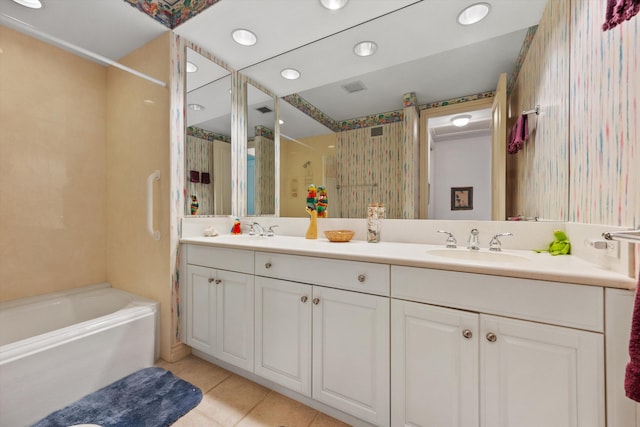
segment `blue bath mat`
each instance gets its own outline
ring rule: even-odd
[[[97,424],[104,427],[156,427],[169,426],[197,405],[202,400],[202,393],[200,389],[185,381],[176,377],[164,369],[156,367],[150,367],[136,372],[113,383],[87,396],[68,406],[49,415],[35,424],[34,427],[65,427],[77,424]]]

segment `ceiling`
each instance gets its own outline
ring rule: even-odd
[[[414,92],[420,105],[493,91],[500,72],[512,73],[529,27],[537,25],[547,0],[487,0],[491,5],[491,14],[479,24],[464,27],[456,22],[457,14],[475,0],[350,0],[342,11],[330,11],[322,7],[318,0],[179,0],[170,2],[177,11],[176,3],[198,6],[173,30],[279,96],[297,94],[335,121],[339,121],[401,109],[403,93]],[[116,60],[169,30],[156,18],[152,18],[139,10],[145,0],[45,0],[45,7],[39,10],[27,9],[8,0],[0,0],[0,23],[28,33],[41,32],[109,58]],[[282,101],[283,133],[298,138],[329,131],[316,122],[305,125],[308,118]],[[258,36],[258,43],[252,47],[240,46],[231,40],[231,31],[237,28],[248,28]],[[379,45],[376,55],[360,58],[352,53],[353,45],[362,40],[373,40]],[[284,80],[279,71],[289,67],[297,68],[303,76],[297,80]],[[367,89],[349,94],[341,86],[360,81]]]

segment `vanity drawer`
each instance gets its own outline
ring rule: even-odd
[[[537,280],[515,278],[409,267],[391,266],[391,293],[393,298],[408,300],[528,320],[594,331],[603,332],[604,314],[604,292],[602,287],[570,284]]]
[[[255,274],[257,275],[299,282],[349,290],[385,296],[390,296],[390,266],[385,264],[378,264],[303,256],[256,252],[255,257]]]
[[[251,274],[254,272],[254,251],[224,248],[195,245],[187,245],[187,264],[191,264],[214,268]]]

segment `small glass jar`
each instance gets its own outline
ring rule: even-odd
[[[376,203],[372,203],[368,205],[367,218],[367,241],[370,243],[376,243],[380,241],[380,228],[379,205]],[[384,215],[384,207],[383,209],[383,217]]]

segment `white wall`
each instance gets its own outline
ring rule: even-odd
[[[431,177],[429,215],[429,219],[482,220],[491,220],[491,143],[490,136],[480,136],[439,142],[431,142]],[[473,187],[473,209],[452,211],[450,199],[451,187]]]

